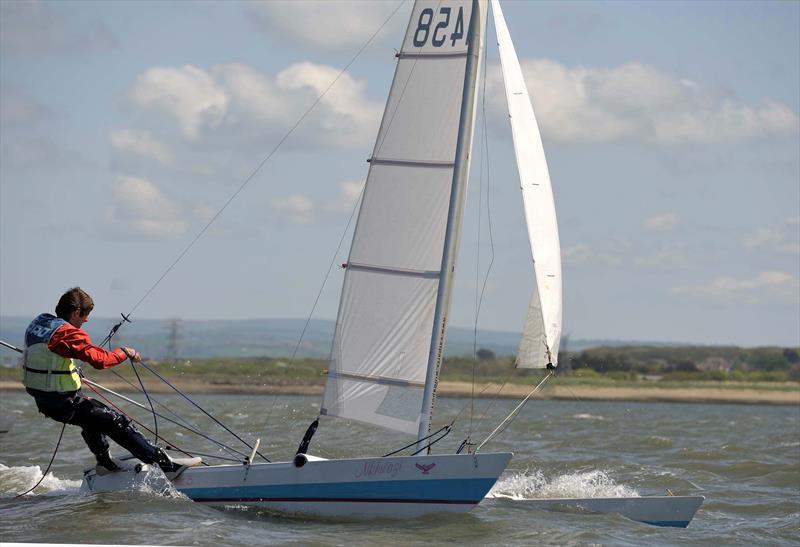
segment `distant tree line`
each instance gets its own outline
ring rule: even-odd
[[[563,339],[555,375],[562,376],[573,376],[586,379],[594,377],[612,380],[720,381],[769,382],[800,381],[800,348],[781,348],[777,347],[747,348],[728,346],[628,346],[598,347],[576,352],[567,351]],[[538,369],[516,369],[514,356],[498,355],[486,348],[480,348],[471,356],[447,357],[443,368],[442,379],[468,381],[479,379],[504,382],[512,377],[516,381],[537,381],[543,372]]]
[[[600,374],[611,374],[633,378],[640,375],[667,376],[677,379],[682,379],[687,376],[695,376],[699,379],[724,380],[728,379],[767,380],[775,381],[788,380],[800,381],[800,353],[797,348],[780,348],[774,347],[758,348],[687,346],[683,347],[629,347],[595,348],[572,354],[562,355],[562,363],[565,358],[576,374],[583,370],[591,370]]]

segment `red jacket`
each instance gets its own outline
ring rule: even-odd
[[[100,347],[93,345],[88,334],[83,330],[68,323],[59,327],[52,335],[47,345],[48,349],[62,357],[78,359],[87,363],[97,369],[109,368],[119,364],[126,360],[127,356],[120,347],[110,352]]]

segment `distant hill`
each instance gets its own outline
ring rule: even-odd
[[[177,320],[176,356],[183,358],[280,356],[291,356],[305,324],[305,319],[255,319],[251,320]],[[172,320],[134,319],[133,323],[122,327],[114,339],[114,345],[131,345],[148,358],[162,359],[170,355]],[[324,358],[328,356],[334,329],[334,320],[317,319],[310,322],[298,351],[300,357]],[[515,354],[520,333],[483,330],[477,332],[477,347],[490,350],[498,356]],[[473,329],[452,327],[447,332],[446,356],[472,355],[473,350]],[[22,347],[24,331],[32,318],[6,316],[0,318],[0,340]],[[101,342],[117,319],[92,317],[85,327],[96,343]],[[621,346],[645,343],[602,340],[581,340],[569,339],[569,351],[577,351],[600,346]],[[650,345],[668,346],[672,344],[646,342]],[[7,357],[8,351],[2,350],[3,357]]]

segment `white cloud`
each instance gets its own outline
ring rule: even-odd
[[[48,137],[35,136],[28,139],[19,140],[11,139],[0,139],[0,162],[4,169],[21,172],[74,170],[92,166],[91,162],[78,151],[63,147]]]
[[[338,195],[332,200],[326,203],[316,203],[309,196],[302,194],[296,194],[271,199],[269,205],[277,221],[289,222],[299,224],[307,224],[312,222],[317,211],[325,213],[351,213],[364,187],[364,182],[354,182],[348,181],[340,184]]]
[[[65,16],[58,2],[47,2],[36,0],[26,1],[0,1],[0,53],[4,56],[33,56],[64,52],[101,52],[118,47],[117,38],[104,23],[97,21],[81,21],[76,23],[76,19]]]
[[[327,92],[326,90],[341,71],[335,68],[306,62],[292,65],[277,75],[277,81],[280,88],[291,95],[304,90],[312,90],[314,98],[325,93],[320,102],[324,116],[319,123],[326,135],[335,135],[337,139],[352,144],[363,144],[375,136],[383,108],[381,104],[369,103],[364,93],[367,82],[354,79],[345,72]]]
[[[340,74],[340,69],[311,63],[297,63],[274,75],[262,72],[243,64],[222,65],[206,70],[191,66],[150,69],[139,78],[131,94],[132,102],[141,109],[165,114],[177,121],[184,137],[192,141],[210,138],[216,133],[261,143],[266,135],[283,136]],[[370,102],[365,95],[366,82],[343,73],[300,127],[293,140],[325,146],[366,146],[376,133],[383,105]]]
[[[664,213],[647,218],[644,223],[646,228],[653,231],[668,231],[672,229],[677,225],[678,217],[675,213]]]
[[[126,237],[141,236],[156,238],[165,238],[178,236],[185,232],[187,224],[181,217],[179,208],[170,201],[156,186],[146,179],[123,176],[119,176],[112,189],[112,205],[107,212],[106,219],[116,236]]]
[[[796,135],[800,129],[800,118],[788,105],[771,100],[758,107],[741,103],[732,97],[719,94],[698,83],[678,78],[649,66],[633,63],[607,69],[577,67],[571,68],[551,60],[523,60],[522,67],[542,131],[550,138],[561,141],[582,142],[598,142],[631,139],[667,145],[723,142],[782,135]],[[493,70],[490,79],[496,89],[500,83],[498,70]]]
[[[300,224],[306,224],[311,222],[314,209],[314,204],[306,195],[300,194],[291,195],[279,198],[275,198],[270,201],[270,207],[275,214],[277,219]]]
[[[562,257],[565,262],[576,264],[599,264],[609,266],[615,266],[623,262],[620,257],[609,254],[596,251],[585,244],[578,244],[571,247],[562,249]]]
[[[761,228],[746,236],[743,241],[746,248],[754,250],[765,250],[782,254],[788,254],[795,255],[800,254],[800,217],[793,217],[786,220],[779,225]]]
[[[197,139],[204,128],[218,126],[224,116],[229,98],[226,92],[218,86],[206,71],[190,65],[186,65],[180,68],[151,68],[139,77],[131,93],[131,100],[139,107],[175,117],[178,121],[184,136],[191,140]]]
[[[340,184],[339,193],[334,201],[326,205],[325,209],[335,212],[342,213],[351,213],[363,190],[364,186],[364,181],[356,182],[347,181]]]
[[[637,256],[633,260],[634,265],[640,268],[663,270],[667,268],[684,267],[691,262],[681,248],[670,245],[654,252]]]
[[[174,162],[174,155],[168,145],[153,138],[147,131],[127,129],[111,132],[111,141],[113,146],[121,152],[149,159],[153,159],[163,165],[172,165]]]
[[[775,297],[795,303],[800,303],[800,279],[789,273],[781,271],[765,271],[750,279],[738,279],[730,277],[720,277],[705,285],[679,287],[673,288],[673,293],[701,297],[708,297],[716,300],[729,301],[740,301],[748,303],[757,303],[765,297]]]
[[[193,209],[192,213],[194,217],[201,221],[205,223],[210,222],[214,215],[218,212],[208,205],[198,205]]]
[[[3,85],[0,89],[0,124],[5,128],[14,126],[25,127],[29,127],[35,124],[50,114],[49,110],[35,98],[23,93],[13,86],[9,85]]]
[[[339,0],[335,2],[325,0],[294,2],[278,2],[264,0],[248,4],[248,13],[255,28],[265,32],[282,45],[298,46],[319,49],[348,49],[362,45],[384,22],[396,7],[395,2],[376,2]]]

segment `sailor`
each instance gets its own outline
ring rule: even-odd
[[[92,298],[78,286],[65,292],[61,297],[55,309],[56,315],[45,313],[36,317],[27,328],[25,335],[25,350],[23,354],[23,383],[27,392],[35,399],[39,412],[56,421],[82,427],[82,437],[97,460],[99,475],[119,470],[120,464],[111,458],[107,436],[144,463],[156,463],[169,476],[177,476],[187,466],[200,464],[199,458],[173,460],[160,448],[152,444],[137,430],[128,417],[104,404],[81,393],[81,378],[73,360],[78,359],[97,369],[111,368],[129,359],[134,362],[140,361],[140,355],[135,349],[127,347],[107,351],[91,343],[88,333],[80,328],[87,320],[94,306]]]

